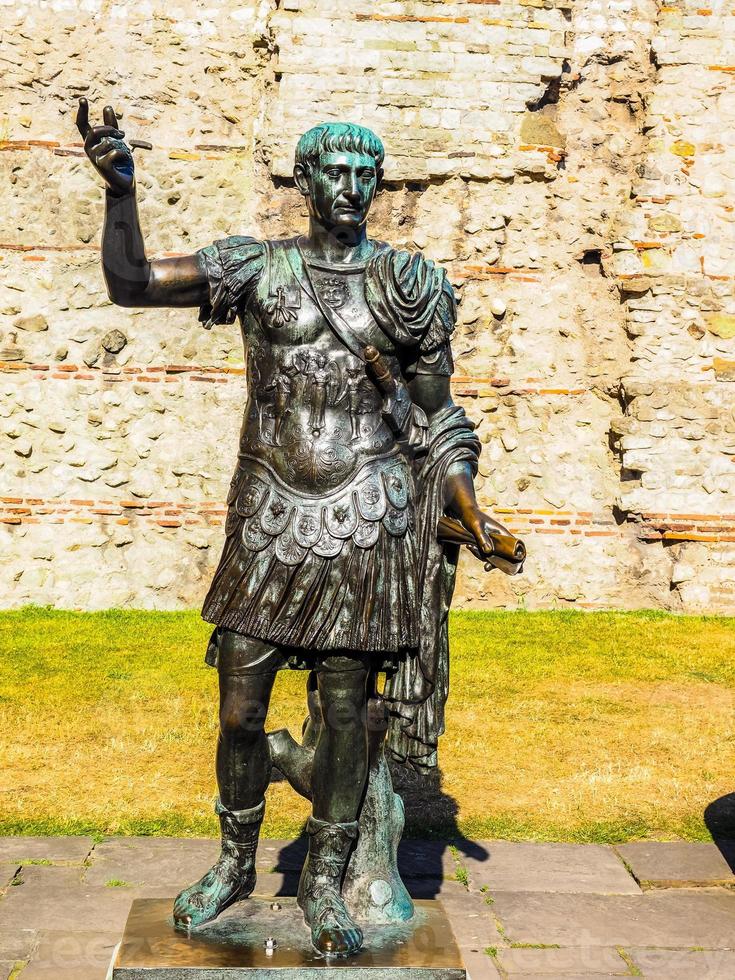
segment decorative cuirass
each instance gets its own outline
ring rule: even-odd
[[[398,362],[390,341],[375,322],[364,299],[363,265],[308,266],[294,243],[267,243],[263,274],[245,315],[248,380],[248,398],[241,431],[238,468],[231,490],[231,526],[239,517],[248,519],[241,538],[245,547],[256,552],[278,536],[278,558],[286,564],[297,564],[308,548],[325,557],[337,556],[345,539],[352,537],[362,547],[370,547],[376,542],[380,520],[394,536],[406,533],[411,475],[381,414],[382,401],[358,353],[368,343],[381,351],[398,376]],[[325,317],[324,306],[343,323],[350,350]]]

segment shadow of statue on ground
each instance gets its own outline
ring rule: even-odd
[[[730,793],[717,799],[708,805],[704,812],[704,822],[714,842],[731,869],[735,874],[735,793]]]
[[[461,858],[470,858],[474,862],[488,861],[490,857],[488,849],[462,834],[457,822],[459,806],[456,800],[442,790],[443,776],[440,767],[420,772],[392,762],[390,768],[395,790],[403,798],[406,817],[406,832],[399,848],[398,868],[410,893],[414,898],[435,898],[441,892],[443,879],[465,880],[466,872]]]

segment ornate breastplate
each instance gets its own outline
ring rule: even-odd
[[[263,277],[248,325],[248,402],[241,433],[240,456],[260,461],[294,492],[309,495],[329,494],[347,486],[368,460],[394,452],[396,443],[381,414],[382,400],[357,353],[367,343],[380,347],[399,369],[388,341],[371,316],[364,299],[363,266],[303,268],[294,245],[290,253],[284,248],[270,260],[268,274]],[[345,317],[353,350],[348,347],[330,325],[325,307]]]
[[[396,452],[390,456],[365,462],[347,486],[324,496],[299,493],[284,483],[261,460],[250,458],[241,459],[230,488],[226,533],[232,534],[239,530],[243,547],[252,552],[260,551],[276,539],[276,558],[288,565],[300,564],[309,550],[322,557],[333,558],[339,554],[346,540],[351,539],[361,548],[371,548],[377,541],[381,522],[391,535],[402,536],[413,521],[413,478],[408,463]]]

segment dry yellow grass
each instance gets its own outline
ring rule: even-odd
[[[707,804],[733,791],[735,772],[735,619],[656,615],[655,613],[454,613],[452,683],[446,734],[441,744],[442,792],[413,787],[411,799],[434,799],[431,807],[422,802],[416,832],[448,835],[606,841],[648,836],[707,837],[702,814]],[[0,833],[133,833],[214,834],[212,807],[217,675],[201,662],[208,630],[195,613],[112,612],[89,614],[30,609],[0,614],[0,747],[4,776],[0,790]],[[290,836],[300,829],[307,807],[284,783],[271,786],[265,834]],[[298,730],[303,716],[304,673],[280,676],[268,726]]]

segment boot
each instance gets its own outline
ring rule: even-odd
[[[358,834],[358,822],[342,823],[332,823],[310,817],[306,829],[310,836],[308,856],[300,879],[297,900],[311,929],[312,944],[317,951],[325,956],[346,957],[360,950],[363,940],[362,932],[350,915],[341,896],[341,884],[351,847]]]
[[[220,820],[222,843],[221,853],[216,863],[199,881],[182,891],[174,901],[174,926],[180,930],[188,930],[212,920],[233,903],[249,896],[254,889],[256,880],[255,857],[260,829],[265,809],[265,800],[253,808],[236,811],[228,811],[217,798],[215,810]]]

